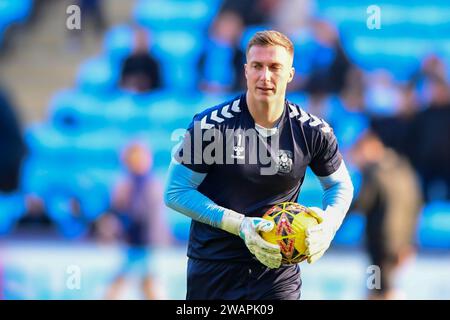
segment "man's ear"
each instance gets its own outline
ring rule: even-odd
[[[247,71],[248,65],[246,64],[244,64],[244,69],[245,77],[247,80]]]
[[[290,71],[288,83],[289,83],[293,80],[295,73],[295,69],[293,66]]]

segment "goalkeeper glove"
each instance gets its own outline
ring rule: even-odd
[[[306,240],[305,238],[307,261],[311,264],[315,262],[322,257],[325,252],[329,247],[334,237],[336,232],[340,225],[342,221],[338,213],[333,210],[332,207],[328,207],[324,212],[322,209],[316,207],[308,208],[312,210],[324,220],[322,222],[312,227],[309,227],[306,231]]]
[[[221,226],[222,229],[239,236],[243,239],[248,249],[261,263],[270,268],[276,268],[280,267],[282,258],[279,246],[265,241],[259,234],[260,231],[267,232],[271,230],[274,226],[273,222],[262,218],[245,217],[244,215],[228,210],[224,215]]]

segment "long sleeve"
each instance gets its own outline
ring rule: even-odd
[[[322,177],[318,177],[324,191],[323,194],[323,209],[328,213],[330,213],[336,231],[340,226],[346,214],[350,207],[352,201],[354,188],[349,174],[344,162],[342,161],[338,169],[333,174]]]
[[[173,161],[170,166],[164,199],[167,206],[193,219],[227,231],[234,234],[238,234],[239,230],[239,226],[244,216],[226,208],[219,206],[210,199],[198,191],[197,188],[203,181],[207,174],[195,172],[184,166]]]

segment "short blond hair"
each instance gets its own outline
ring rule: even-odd
[[[289,53],[293,57],[294,53],[294,49],[293,44],[287,36],[280,32],[273,30],[267,30],[263,31],[258,31],[250,40],[247,46],[246,51],[247,55],[252,46],[276,46],[276,45],[284,47]]]

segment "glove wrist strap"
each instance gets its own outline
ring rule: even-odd
[[[330,205],[328,205],[325,211],[326,216],[328,221],[330,225],[333,229],[334,233],[339,229],[342,223],[345,216],[345,212],[344,214],[338,209]]]
[[[220,228],[228,232],[239,236],[240,226],[245,217],[243,214],[240,214],[232,210],[226,210],[224,212],[221,223]]]

